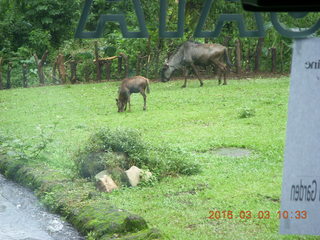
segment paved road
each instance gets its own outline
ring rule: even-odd
[[[32,193],[31,191],[5,179],[1,174],[0,176],[0,239],[3,240],[83,240],[84,238],[79,235],[77,231],[72,228],[69,224],[61,220],[59,216],[48,213],[40,204],[37,199]]]

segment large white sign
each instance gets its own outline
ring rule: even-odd
[[[285,234],[301,234],[320,235],[320,38],[314,38],[312,39],[303,39],[295,40],[293,52],[291,75],[287,130],[285,154],[284,159],[284,170],[282,190],[280,233]]]

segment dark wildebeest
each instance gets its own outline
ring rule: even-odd
[[[135,76],[135,77],[123,79],[120,87],[119,88],[119,92],[118,99],[116,99],[117,106],[118,108],[118,112],[122,112],[126,110],[127,106],[127,103],[129,103],[129,112],[130,110],[130,95],[133,93],[141,93],[144,99],[144,105],[143,110],[146,110],[146,95],[145,91],[147,90],[147,93],[150,93],[149,85],[149,81],[147,78],[140,76]]]
[[[174,54],[166,61],[161,73],[161,81],[165,82],[169,81],[172,74],[175,70],[179,69],[184,68],[185,81],[182,87],[186,87],[187,80],[187,76],[189,72],[188,67],[191,67],[200,81],[200,86],[203,86],[203,82],[200,77],[196,68],[196,66],[213,66],[217,67],[218,74],[219,84],[221,84],[221,80],[222,74],[224,77],[224,85],[227,85],[226,76],[228,69],[227,65],[232,66],[228,56],[228,51],[226,47],[219,44],[205,44],[188,41],[181,45],[176,53]]]

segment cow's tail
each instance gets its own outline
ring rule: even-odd
[[[228,51],[227,47],[226,49],[225,47],[224,54],[225,60],[227,64],[230,68],[233,66],[234,66],[231,62],[229,58]]]

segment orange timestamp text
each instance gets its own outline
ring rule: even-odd
[[[284,210],[284,211],[271,212],[267,210],[255,211],[243,211],[245,210],[240,211],[222,210],[224,211],[216,210],[214,211],[209,211],[209,216],[206,218],[215,220],[224,219],[272,219],[276,218],[281,219],[307,219],[308,214],[306,210],[288,211]]]

